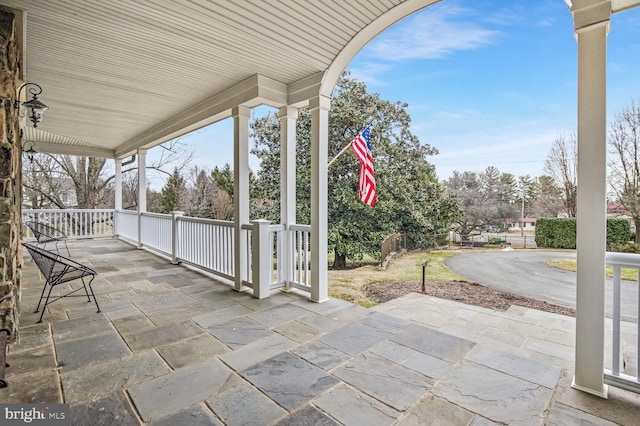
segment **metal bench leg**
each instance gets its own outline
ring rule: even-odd
[[[92,302],[88,291],[83,277],[82,279],[81,277],[81,282],[82,282],[85,293],[88,299],[88,303]]]
[[[67,245],[67,241],[65,240],[64,239],[64,244],[69,257],[71,257],[70,252]]]
[[[39,307],[40,309],[41,302],[44,296],[44,293],[49,283],[45,282],[39,301],[39,302],[35,311],[33,312],[35,313],[39,312]]]
[[[97,299],[92,288],[92,282],[95,277],[96,276],[92,276],[92,277],[89,283],[88,282],[89,288],[90,290],[97,308],[97,313],[100,313],[101,311],[97,301]],[[84,281],[83,282],[84,284]]]
[[[50,294],[53,288],[53,286],[50,286],[49,289],[44,306],[43,307],[39,320],[36,322],[41,324],[43,316],[49,301]]]

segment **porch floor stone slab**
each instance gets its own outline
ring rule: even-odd
[[[113,425],[124,426],[134,426],[140,424],[131,405],[122,391],[110,395],[96,400],[70,406],[71,425],[82,425],[89,424],[97,426],[109,426]]]
[[[429,381],[423,376],[381,357],[371,354],[363,354],[351,360],[332,371],[333,375],[356,388],[399,411],[404,411],[417,402],[426,392],[430,386]]]
[[[365,351],[377,343],[393,336],[393,334],[361,323],[351,323],[333,332],[323,336],[318,339],[319,341],[335,348],[343,352],[353,356],[357,355]]]
[[[73,258],[102,269],[95,281],[102,313],[81,297],[56,301],[45,314],[42,324],[35,324],[39,315],[31,313],[37,302],[43,285],[34,262],[26,255],[23,270],[19,342],[8,346],[7,388],[0,388],[0,401],[9,403],[60,402],[69,403],[72,425],[164,425],[402,425],[429,424],[477,426],[516,425],[614,424],[636,426],[640,417],[640,395],[610,386],[607,400],[571,388],[574,366],[575,318],[514,306],[503,312],[413,293],[369,309],[334,299],[319,304],[309,301],[309,295],[299,291],[281,292],[275,289],[267,299],[254,299],[249,288],[236,292],[228,280],[217,280],[115,239],[68,241]],[[621,327],[627,357],[635,357],[638,325],[622,322]],[[611,319],[605,319],[605,362],[610,362]],[[628,371],[636,371],[635,358],[627,363]],[[78,285],[74,283],[60,286],[60,292]]]
[[[59,366],[66,370],[77,368],[90,364],[118,358],[131,354],[120,335],[115,331],[110,333],[100,334],[99,335],[61,342],[56,344],[57,357]]]
[[[271,424],[288,413],[286,411],[250,384],[244,381],[239,381],[236,385],[217,394],[215,398],[207,400],[208,404],[217,415],[228,425],[259,426]]]
[[[204,363],[184,368],[141,384],[129,388],[129,393],[143,420],[147,422],[161,419],[186,407],[204,400],[213,395],[227,382],[233,373],[219,361],[215,359]]]
[[[241,375],[260,389],[271,398],[286,409],[291,411],[319,395],[340,381],[319,368],[292,354],[285,352],[242,371]]]
[[[471,362],[463,361],[455,367],[434,386],[433,393],[439,397],[445,399],[470,411],[476,412],[493,421],[516,425],[539,425],[544,423],[544,413],[550,402],[553,391],[547,388]]]
[[[202,404],[199,404],[180,411],[174,414],[157,421],[151,423],[152,426],[176,426],[180,425],[199,426],[222,426],[222,423],[213,415],[211,411]]]
[[[342,424],[348,426],[385,426],[393,424],[399,415],[399,413],[382,403],[366,395],[351,387],[341,384],[321,396],[315,400],[315,405]]]

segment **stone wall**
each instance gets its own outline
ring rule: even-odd
[[[15,341],[18,336],[18,319],[19,309],[22,255],[19,243],[21,238],[21,144],[19,133],[18,113],[13,106],[19,81],[19,62],[15,28],[16,16],[12,11],[0,7],[0,105],[4,108],[0,108],[0,330],[7,330],[10,334],[9,341]]]

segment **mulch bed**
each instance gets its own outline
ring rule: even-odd
[[[426,281],[425,286],[425,294],[436,297],[460,302],[471,305],[479,306],[495,310],[506,311],[510,306],[515,305],[575,317],[575,309],[564,307],[533,299],[489,288],[476,283],[472,283],[457,281]],[[367,296],[371,299],[381,303],[397,298],[412,292],[422,293],[422,281],[410,281],[381,282],[368,285],[364,289]]]

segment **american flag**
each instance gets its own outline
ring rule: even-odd
[[[359,199],[366,204],[373,207],[375,205],[377,197],[373,163],[372,151],[370,139],[370,126],[367,126],[364,130],[357,135],[351,142],[351,146],[356,156],[359,160],[361,164],[360,169],[360,174],[358,188]]]

